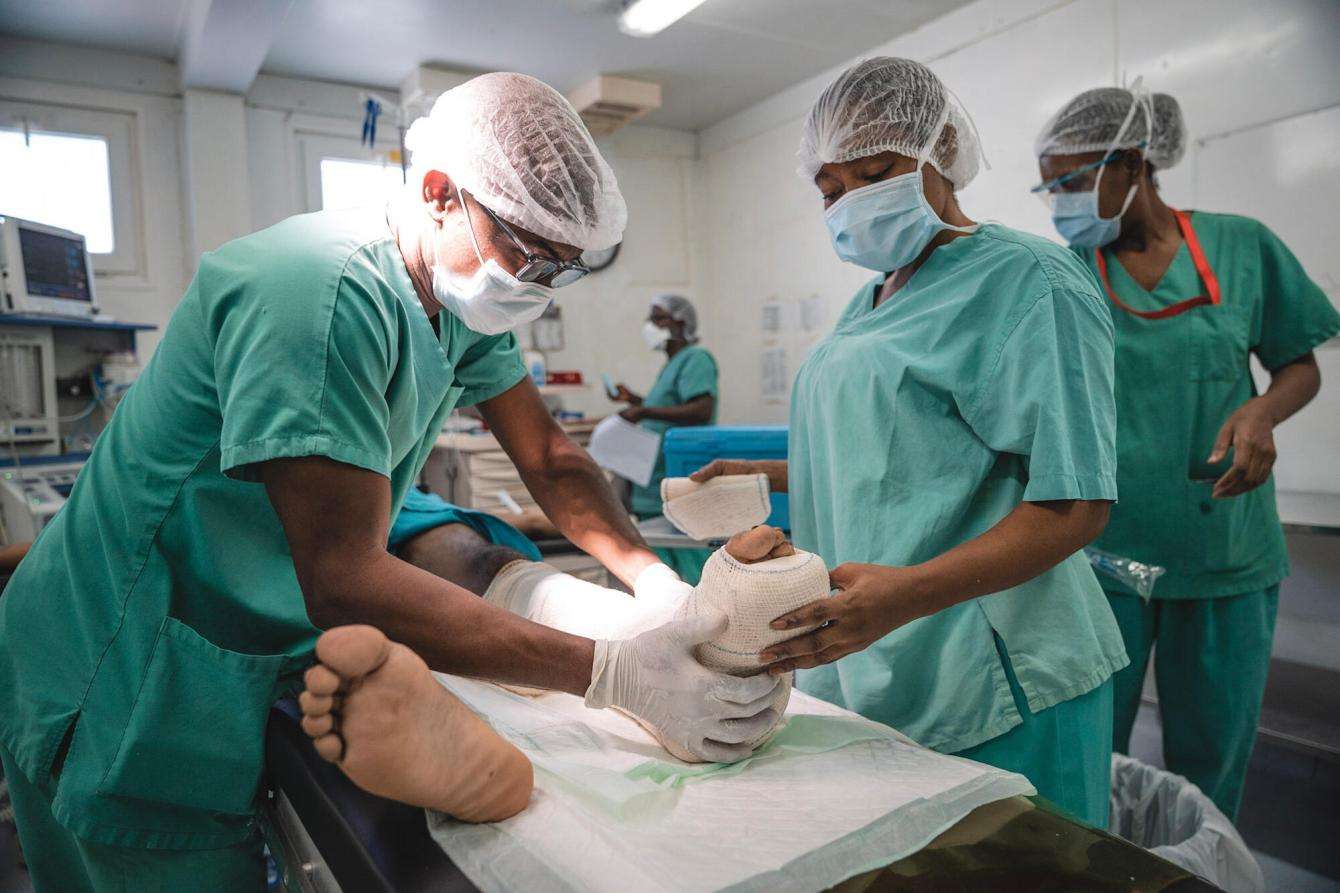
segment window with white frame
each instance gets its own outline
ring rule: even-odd
[[[400,166],[374,161],[334,157],[324,157],[320,162],[321,205],[323,209],[339,209],[367,205],[384,204],[404,185]]]
[[[142,272],[138,209],[133,177],[134,121],[133,114],[32,103],[0,101],[0,213],[73,230],[85,235],[96,274],[138,274]]]

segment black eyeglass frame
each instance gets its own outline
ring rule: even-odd
[[[535,253],[526,246],[507,223],[483,203],[478,204],[493,223],[507,235],[525,258],[525,263],[514,275],[520,282],[537,283],[546,278],[550,279],[550,288],[561,288],[576,282],[591,272],[589,268],[577,261],[565,261]],[[469,211],[467,205],[466,211],[468,219]]]

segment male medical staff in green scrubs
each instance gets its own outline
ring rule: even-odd
[[[874,58],[850,68],[822,93],[808,115],[801,149],[802,171],[821,191],[832,244],[840,257],[880,273],[854,295],[831,334],[815,347],[793,384],[788,464],[719,462],[700,473],[766,471],[775,489],[788,489],[794,542],[826,559],[838,594],[774,621],[778,629],[826,621],[820,630],[768,649],[774,673],[798,667],[799,688],[898,728],[926,746],[1020,772],[1051,800],[1081,819],[1105,827],[1110,783],[1112,674],[1127,663],[1117,625],[1081,549],[1101,530],[1116,492],[1111,319],[1091,277],[1074,256],[1052,242],[995,224],[975,224],[962,213],[954,193],[976,174],[981,154],[970,121],[935,74],[910,59]]]
[[[650,350],[665,351],[667,359],[646,396],[639,396],[620,383],[615,399],[631,404],[619,414],[625,419],[663,436],[670,429],[677,426],[714,424],[717,412],[718,366],[711,353],[699,345],[697,313],[691,302],[681,295],[662,294],[653,298],[641,335]],[[633,484],[631,508],[641,521],[663,514],[659,487],[665,475],[664,451],[658,457],[652,478],[646,486]],[[687,582],[697,584],[710,551],[698,549],[656,549],[657,554]]]
[[[627,216],[615,179],[572,107],[555,91],[530,77],[496,72],[449,91],[406,135],[415,162],[410,189],[387,208],[297,216],[205,255],[152,360],[104,430],[64,509],[42,533],[0,599],[0,760],[12,787],[20,839],[38,890],[259,890],[264,881],[255,818],[266,716],[274,698],[297,687],[321,628],[368,623],[418,652],[434,669],[580,693],[599,687],[601,702],[631,710],[667,705],[655,722],[697,750],[709,739],[728,742],[752,721],[724,693],[747,681],[706,671],[692,659],[693,640],[671,623],[626,642],[596,642],[530,623],[387,553],[387,530],[454,406],[478,405],[550,520],[642,596],[671,600],[688,590],[646,549],[594,463],[557,428],[524,371],[511,328],[542,313],[555,287],[580,276],[579,250],[617,244]]]
[[[1320,376],[1312,349],[1340,331],[1340,316],[1285,245],[1267,227],[1250,217],[1170,208],[1159,195],[1156,174],[1178,163],[1188,142],[1181,111],[1170,95],[1103,87],[1081,93],[1063,106],[1040,134],[1035,149],[1056,226],[1096,277],[1111,307],[1116,333],[1116,380],[1119,501],[1098,544],[1109,551],[1167,568],[1148,603],[1113,579],[1103,581],[1132,663],[1116,677],[1114,747],[1127,751],[1151,649],[1157,643],[1155,666],[1166,765],[1200,786],[1228,816],[1236,816],[1269,665],[1279,583],[1289,571],[1270,473],[1276,457],[1272,429],[1307,404],[1319,390]],[[1258,395],[1248,364],[1253,353],[1268,371],[1271,385]]]

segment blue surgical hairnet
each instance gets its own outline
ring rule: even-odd
[[[684,327],[684,337],[690,343],[696,343],[698,339],[698,322],[696,310],[691,302],[686,298],[680,295],[671,293],[662,293],[652,298],[651,305],[665,310],[674,320],[682,322]]]

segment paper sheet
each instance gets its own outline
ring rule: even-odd
[[[628,422],[617,415],[612,415],[598,423],[593,430],[586,450],[597,464],[641,486],[649,485],[660,450],[660,435]]]
[[[789,722],[801,717],[793,748],[781,747],[737,770],[716,771],[674,760],[634,721],[612,710],[591,711],[575,696],[555,692],[528,699],[486,683],[439,675],[438,680],[525,752],[535,766],[536,787],[526,811],[497,824],[471,825],[429,812],[429,831],[451,858],[484,893],[517,890],[625,891],[814,891],[914,853],[980,805],[1034,790],[1024,777],[921,748],[893,730],[796,691],[787,712]]]

